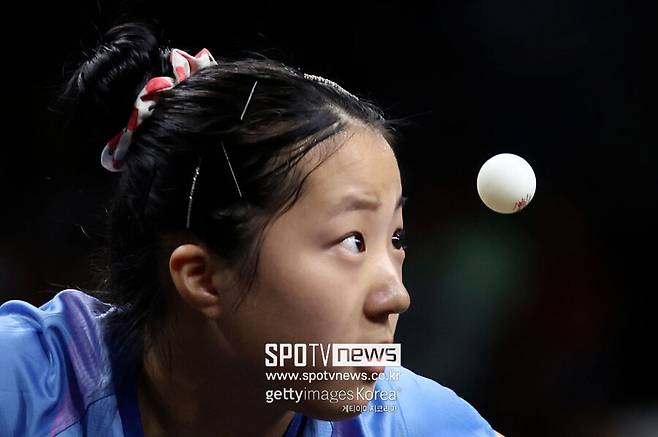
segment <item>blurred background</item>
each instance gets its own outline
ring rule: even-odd
[[[15,30],[4,29],[5,128],[0,165],[2,200],[0,223],[0,302],[20,298],[39,306],[64,287],[94,288],[87,260],[96,243],[114,177],[100,166],[99,157],[103,144],[87,144],[52,106],[67,75],[95,46],[99,35],[121,17],[155,20],[173,46],[194,51],[207,46],[217,58],[246,56],[253,51],[335,80],[351,92],[377,102],[391,118],[403,118],[409,123],[400,133],[399,156],[407,202],[404,221],[409,237],[404,279],[412,297],[412,308],[402,316],[398,330],[404,365],[447,386],[469,401],[497,430],[508,436],[658,436],[658,391],[655,310],[658,300],[654,282],[656,181],[655,172],[655,102],[647,97],[657,75],[649,68],[654,64],[656,9],[654,4],[588,0],[486,1],[285,3],[281,2],[107,2],[19,4],[20,11],[6,11],[4,19],[18,25]],[[498,215],[481,204],[475,185],[478,169],[490,156],[505,152],[521,155],[532,165],[537,177],[537,193],[528,208],[514,215]]]

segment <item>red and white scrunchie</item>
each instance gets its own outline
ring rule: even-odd
[[[155,77],[149,80],[140,92],[133,107],[127,126],[110,140],[103,149],[101,156],[101,163],[104,168],[112,172],[119,172],[124,170],[123,163],[132,140],[133,133],[142,122],[151,115],[155,103],[154,98],[157,93],[173,88],[177,84],[194,74],[200,69],[210,65],[216,65],[217,63],[209,51],[204,48],[194,56],[176,48],[171,51],[170,58],[175,78],[163,76]]]

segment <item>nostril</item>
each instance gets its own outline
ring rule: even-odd
[[[378,313],[376,314],[371,314],[368,316],[369,320],[379,325],[388,325],[391,313]]]

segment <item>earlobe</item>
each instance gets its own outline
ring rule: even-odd
[[[172,280],[176,289],[184,302],[209,318],[215,319],[220,316],[221,304],[218,291],[213,283],[214,266],[211,258],[207,251],[198,245],[187,244],[178,247],[172,252],[169,262],[169,268]]]

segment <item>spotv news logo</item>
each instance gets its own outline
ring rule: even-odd
[[[332,366],[352,366],[356,367],[377,366],[401,366],[401,347],[400,343],[388,344],[372,344],[336,343],[332,344],[278,343],[266,343],[265,348],[265,367],[282,367],[291,364],[297,367],[313,367],[321,365],[327,367],[330,362]]]

